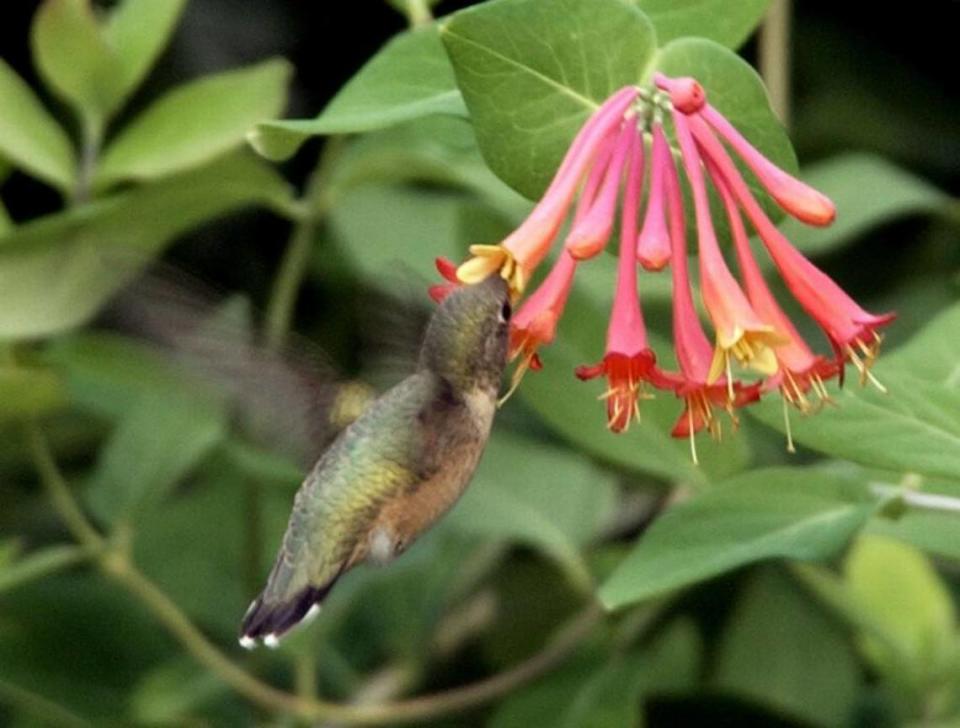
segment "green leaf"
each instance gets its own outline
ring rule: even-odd
[[[851,460],[875,468],[960,480],[960,390],[948,388],[944,385],[915,378],[912,374],[891,366],[876,366],[876,375],[890,391],[884,394],[871,387],[861,388],[850,382],[843,390],[830,392],[836,404],[813,417],[791,417],[793,440],[823,453]],[[758,419],[780,431],[784,431],[782,404],[774,399],[757,405],[750,410]]]
[[[63,192],[68,192],[74,183],[76,162],[75,155],[68,136],[46,109],[23,79],[4,61],[0,58],[0,156],[32,175],[55,186]]]
[[[622,728],[640,725],[642,701],[649,696],[694,689],[698,676],[701,648],[699,636],[691,623],[675,620],[659,632],[655,640],[647,646],[624,655],[597,650],[577,658],[528,687],[514,693],[500,704],[490,724],[492,728],[526,728],[530,726],[556,726],[560,728]]]
[[[955,608],[946,584],[940,578],[927,558],[914,548],[893,540],[875,536],[864,536],[859,539],[846,560],[844,570],[848,589],[858,609],[883,635],[882,640],[868,635],[863,640],[864,649],[878,669],[889,674],[907,673],[907,679],[915,685],[934,685],[939,677],[960,668],[960,643],[958,639]]]
[[[161,354],[143,342],[110,333],[83,331],[55,339],[45,348],[42,355],[43,361],[54,369],[62,378],[69,393],[71,402],[81,410],[109,420],[120,420],[145,392],[169,392],[183,386],[183,376]]]
[[[101,451],[87,491],[87,498],[93,512],[106,524],[133,518],[165,497],[226,434],[226,419],[221,408],[199,396],[187,397],[185,392],[167,392],[145,393],[130,409]]]
[[[811,228],[789,217],[780,228],[790,240],[808,255],[824,254],[860,237],[871,230],[902,216],[939,211],[949,202],[948,196],[928,182],[876,155],[861,153],[848,153],[803,168],[803,180],[833,199],[838,212],[836,221],[828,228]]]
[[[886,395],[870,385],[864,389],[849,381],[843,390],[832,393],[837,405],[813,417],[793,417],[791,425],[795,441],[828,454],[849,459],[875,468],[945,478],[952,481],[960,480],[960,348],[956,335],[960,320],[960,304],[955,304],[936,318],[918,334],[875,367],[874,373],[889,391]],[[782,409],[779,402],[767,401],[751,409],[758,419],[779,430],[784,430]]]
[[[364,132],[433,114],[466,115],[466,110],[435,26],[425,28],[404,32],[394,37],[346,84],[315,119],[272,121],[260,123],[250,137],[250,142],[258,152],[275,161],[289,158],[310,136]]]
[[[215,161],[210,165],[29,223],[0,238],[0,339],[46,336],[78,325],[90,318],[107,299],[138,272],[132,258],[146,262],[177,236],[202,222],[249,204],[281,205],[289,198],[289,186],[273,171],[249,154],[235,154]],[[129,265],[116,265],[110,254],[130,260]]]
[[[103,30],[106,41],[117,57],[114,85],[115,105],[119,105],[126,98],[140,85],[168,43],[186,4],[186,0],[123,0],[107,17]]]
[[[501,434],[493,437],[472,485],[450,516],[451,526],[466,533],[523,542],[538,548],[558,562],[576,586],[589,591],[591,578],[579,550],[611,516],[615,507],[616,488],[613,474],[604,473],[580,454],[534,442],[516,435],[508,436]]]
[[[758,75],[731,51],[709,40],[697,38],[676,39],[658,50],[654,29],[647,17],[626,0],[498,0],[459,12],[440,29],[486,160],[496,174],[527,197],[536,198],[543,191],[579,128],[593,111],[616,90],[628,84],[647,84],[654,69],[673,75],[693,75],[704,85],[712,102],[752,142],[779,166],[789,170],[797,166],[788,138],[773,114]]]
[[[113,103],[110,80],[116,61],[102,34],[93,10],[90,0],[45,0],[37,12],[31,31],[31,42],[35,63],[40,74],[51,90],[73,106],[87,123],[100,125]]]
[[[960,390],[960,341],[955,333],[960,329],[960,303],[956,303],[940,313],[920,331],[911,338],[908,343],[885,357],[884,362],[901,370],[909,371],[911,375],[929,382],[939,383],[949,390]]]
[[[868,529],[868,533],[894,539],[911,544],[931,554],[960,561],[960,541],[957,537],[957,518],[956,513],[923,511],[911,509],[895,518],[877,518],[872,521]]]
[[[53,372],[47,369],[19,366],[14,367],[0,365],[0,420],[39,416],[55,410],[66,404],[66,394],[61,379]]]
[[[658,39],[663,43],[684,36],[694,36],[709,39],[732,49],[740,47],[758,25],[770,4],[770,0],[634,0],[640,8],[650,19],[656,30]]]
[[[811,560],[828,558],[836,554],[865,523],[881,503],[862,483],[813,469],[773,468],[741,475],[719,484],[687,501],[675,506],[653,524],[631,553],[601,587],[599,597],[609,609],[617,608],[696,583],[752,562],[774,558]]]
[[[360,273],[373,281],[382,281],[385,276],[395,272],[398,266],[411,265],[426,276],[431,276],[432,259],[440,254],[456,259],[463,257],[467,247],[458,243],[460,218],[466,203],[461,196],[446,194],[425,194],[414,189],[396,186],[369,185],[344,193],[330,213],[333,228],[342,242],[342,251]]]
[[[441,27],[441,36],[454,66],[457,83],[466,101],[483,156],[496,174],[528,198],[536,199],[547,185],[578,129],[605,99],[622,86],[638,82],[654,56],[656,41],[652,24],[627,0],[501,0],[460,11]]]
[[[130,697],[131,720],[141,725],[173,725],[188,722],[192,711],[227,692],[228,688],[216,674],[203,668],[190,658],[183,657],[160,665],[148,672],[140,681]]]
[[[213,159],[241,143],[247,131],[258,121],[277,115],[284,106],[291,68],[286,61],[275,59],[246,68],[209,76],[177,88],[161,98],[130,123],[107,148],[96,174],[96,184],[101,188],[125,179],[153,179],[196,167]]]
[[[716,687],[749,699],[810,724],[829,726],[843,724],[843,718],[852,714],[858,695],[860,669],[848,639],[841,627],[820,610],[815,608],[783,574],[772,569],[763,569],[752,580],[735,607],[722,640],[714,678]]]
[[[0,564],[0,593],[10,591],[26,583],[60,571],[83,561],[87,556],[86,551],[80,547],[72,545],[48,547],[34,552],[21,559],[15,561],[11,564]]]

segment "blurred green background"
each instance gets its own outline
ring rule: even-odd
[[[85,82],[85,42],[66,19],[45,42],[30,29],[41,2],[19,0],[0,7],[0,57],[8,66],[0,92],[0,320],[0,725],[340,725],[314,698],[376,706],[423,694],[427,709],[400,705],[394,717],[418,726],[568,726],[700,725],[841,726],[960,725],[960,637],[956,617],[960,570],[960,245],[960,105],[950,56],[960,5],[932,0],[889,11],[852,3],[794,2],[789,132],[805,178],[837,201],[841,217],[826,231],[784,223],[790,237],[871,311],[897,310],[878,373],[890,396],[847,387],[837,407],[795,423],[799,454],[786,455],[775,400],[742,417],[741,431],[720,443],[700,442],[701,468],[666,434],[679,408],[665,397],[644,405],[644,423],[620,438],[609,434],[593,387],[571,384],[571,366],[599,359],[610,294],[612,258],[583,271],[556,346],[499,415],[494,437],[473,485],[452,514],[389,569],[358,568],[338,585],[320,619],[273,652],[244,653],[235,643],[236,629],[275,552],[301,472],[286,451],[243,434],[227,402],[197,390],[156,346],[116,330],[99,313],[110,296],[154,257],[203,281],[225,305],[140,285],[140,306],[171,305],[153,331],[179,340],[199,320],[233,354],[254,334],[277,348],[293,329],[324,351],[331,369],[382,387],[397,379],[430,306],[424,294],[435,254],[460,258],[468,243],[494,241],[516,225],[530,205],[488,170],[464,119],[434,116],[353,136],[309,140],[291,160],[275,166],[247,150],[243,134],[264,118],[314,116],[386,41],[407,28],[407,17],[386,2],[323,3],[190,0],[142,84],[118,81],[110,93]],[[157,98],[212,73],[217,80],[170,119],[123,139]],[[50,499],[68,490],[100,534],[79,547]],[[655,338],[669,335],[669,289],[651,280],[643,302]],[[83,185],[82,160],[71,150],[102,125],[100,170]],[[443,696],[497,674],[505,685],[455,711]],[[188,148],[190,109],[219,121]],[[8,78],[18,74],[48,111],[31,117],[29,104]],[[739,52],[757,63],[760,45],[752,34]],[[442,1],[438,15],[473,4]],[[50,131],[35,119],[56,119],[65,131]],[[297,428],[290,411],[272,429]],[[267,683],[296,697],[263,695]],[[141,29],[163,27],[162,11]],[[612,613],[598,616],[597,594]],[[132,58],[151,56],[133,43]]]

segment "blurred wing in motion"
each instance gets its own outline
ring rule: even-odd
[[[106,312],[103,322],[126,333],[146,339],[160,345],[185,372],[227,397],[242,428],[255,442],[272,451],[286,455],[305,468],[312,465],[341,430],[354,420],[376,396],[372,388],[362,382],[342,378],[321,349],[303,338],[291,335],[282,347],[270,348],[257,342],[249,301],[244,296],[217,297],[211,290],[179,270],[159,266],[120,294]]]

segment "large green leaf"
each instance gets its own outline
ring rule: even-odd
[[[125,179],[152,179],[196,167],[240,144],[249,128],[258,121],[274,116],[282,110],[286,97],[286,86],[291,73],[291,66],[284,60],[271,60],[247,68],[229,71],[200,79],[175,89],[157,101],[130,123],[107,148],[96,174],[96,183],[100,188]]]
[[[112,74],[115,67],[115,59],[101,32],[90,0],[45,0],[35,16],[31,34],[31,42],[35,63],[43,79],[53,91],[73,106],[88,123],[100,124],[113,104]]]
[[[828,408],[814,417],[794,417],[791,422],[795,441],[828,454],[853,460],[875,468],[960,480],[960,359],[960,347],[956,335],[960,306],[954,306],[935,320],[919,335],[875,368],[876,375],[890,393],[881,393],[873,387],[860,388],[855,382],[848,382],[844,389],[833,393],[837,406]],[[751,410],[762,421],[782,431],[784,427],[781,404],[773,399]]]
[[[43,351],[43,361],[52,367],[62,378],[69,393],[71,403],[85,412],[110,420],[119,420],[132,409],[145,393],[170,392],[182,387],[184,382],[183,375],[159,353],[141,342],[111,333],[82,331],[53,340]]]
[[[934,212],[944,208],[949,198],[935,186],[878,156],[864,153],[848,153],[803,168],[804,180],[831,198],[837,206],[837,220],[828,228],[813,228],[802,224],[792,218],[787,219],[782,226],[783,233],[803,251],[812,255],[826,253],[845,243],[851,242],[865,233],[890,221],[911,214]]]
[[[622,728],[640,725],[642,700],[663,693],[677,693],[693,689],[696,683],[702,649],[699,637],[692,625],[684,621],[674,621],[659,632],[651,644],[623,655],[596,650],[580,657],[528,687],[515,692],[499,705],[490,724],[492,728],[525,728],[529,726],[548,726],[560,728]]]
[[[735,607],[722,640],[714,678],[716,687],[731,692],[815,725],[833,726],[842,723],[842,718],[851,714],[857,697],[860,670],[851,645],[841,626],[817,608],[780,572],[765,568],[753,579]]]
[[[117,59],[114,84],[115,98],[117,105],[138,87],[168,43],[186,4],[186,0],[123,0],[109,15],[103,28],[104,37]]]
[[[960,641],[956,632],[957,622],[955,608],[947,586],[924,555],[908,545],[882,537],[864,535],[856,544],[846,559],[844,571],[848,590],[858,609],[882,635],[881,639],[871,636],[864,639],[864,649],[882,671],[912,673],[909,679],[916,684],[933,681],[937,675],[960,669]]]
[[[368,131],[433,114],[466,115],[463,101],[454,81],[453,73],[434,25],[423,29],[407,31],[396,36],[373,57],[338,93],[316,119],[261,122],[249,139],[258,152],[271,159],[278,160],[291,156],[307,138],[318,135],[339,134]]]
[[[754,71],[733,53],[717,43],[697,37],[673,40],[658,50],[654,28],[643,13],[626,0],[499,0],[457,13],[440,31],[452,60],[458,84],[469,109],[481,150],[494,173],[530,199],[540,196],[574,136],[590,114],[617,89],[629,84],[649,84],[654,69],[673,75],[693,75],[704,84],[711,101],[740,131],[777,164],[789,170],[795,167],[792,149],[783,129],[771,111],[761,82]]]
[[[289,196],[289,187],[280,177],[250,154],[237,154],[222,158],[207,166],[24,225],[0,239],[0,339],[43,336],[82,324],[120,287],[138,272],[133,258],[146,262],[177,236],[201,222],[249,204],[282,204]],[[116,265],[116,256],[125,257],[129,265]]]
[[[955,513],[943,511],[939,512],[911,509],[895,518],[878,518],[873,520],[868,529],[869,533],[896,539],[913,545],[930,554],[960,561],[960,539],[957,535],[957,517]]]
[[[600,598],[609,609],[617,608],[699,582],[749,563],[771,558],[822,559],[835,555],[864,524],[880,505],[880,501],[863,483],[813,469],[791,468],[772,468],[741,475],[719,484],[688,501],[675,506],[653,524],[631,553],[601,587]]]
[[[544,189],[579,127],[601,102],[624,85],[638,82],[654,56],[656,42],[653,27],[641,12],[625,0],[498,0],[459,12],[441,27],[441,36],[453,62],[457,83],[468,106],[483,156],[496,174],[527,197],[536,198]]]
[[[451,524],[459,530],[488,537],[523,542],[541,549],[561,566],[580,588],[591,589],[590,576],[579,550],[611,516],[615,506],[615,481],[612,474],[605,473],[583,456],[567,450],[541,444],[519,437],[500,434],[493,437],[473,483],[450,517]]]
[[[960,302],[941,312],[929,322],[903,346],[884,358],[884,363],[902,370],[909,371],[911,375],[929,382],[941,384],[948,390],[960,390],[960,339],[955,335],[960,328]]]
[[[98,462],[87,488],[87,499],[94,513],[106,524],[133,518],[158,502],[181,481],[216,444],[223,440],[226,434],[226,418],[221,408],[200,396],[188,396],[188,390],[147,393],[140,397],[121,420],[110,438],[99,453]]]
[[[658,38],[662,43],[683,36],[695,36],[709,39],[733,49],[738,48],[756,28],[770,4],[770,0],[634,0],[648,16],[655,26]]]
[[[76,160],[69,138],[26,83],[6,62],[0,59],[0,156],[38,178],[57,186],[62,191],[67,192],[74,183]]]

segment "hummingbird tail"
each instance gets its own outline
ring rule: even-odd
[[[342,566],[334,577],[321,587],[307,586],[288,598],[279,598],[268,596],[269,586],[250,606],[242,621],[239,642],[246,650],[255,647],[257,640],[261,640],[267,647],[274,648],[278,646],[280,638],[297,625],[308,622],[319,613],[320,605],[345,570]]]

